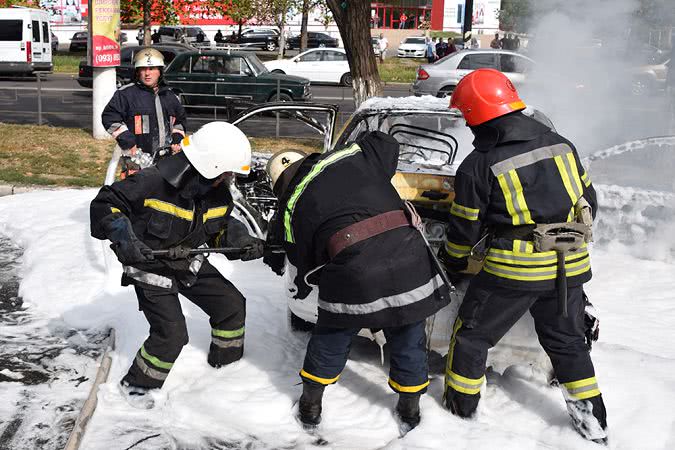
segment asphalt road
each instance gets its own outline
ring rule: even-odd
[[[0,78],[0,123],[38,124],[38,109],[41,104],[42,124],[91,129],[92,119],[92,100],[91,89],[79,87],[74,75],[52,74],[39,83],[34,79],[18,79]],[[578,124],[572,123],[581,115],[590,119],[589,126],[571,137],[590,148],[603,148],[633,139],[671,134],[668,110],[666,95],[658,95],[641,97],[619,96],[611,104],[603,105],[601,101],[594,101],[590,92],[586,103],[574,107],[568,121],[562,120],[555,124],[564,132],[573,129],[578,132]],[[274,117],[268,116],[253,120],[242,127],[252,137],[293,137],[322,138],[315,131],[295,121],[281,119],[278,124]],[[336,126],[338,130],[355,109],[351,89],[337,86],[312,85],[313,102],[336,104],[340,110]],[[203,109],[188,109],[188,130],[191,131],[212,120],[229,120],[225,110]],[[409,95],[407,84],[394,84],[385,86],[384,96],[399,97]],[[41,91],[38,99],[38,83]]]
[[[0,78],[0,122],[26,124],[38,124],[38,104],[41,99],[42,123],[57,126],[91,128],[92,102],[91,89],[79,86],[75,75],[51,74],[40,82],[33,78]],[[339,106],[338,127],[354,110],[354,105],[351,88],[326,85],[312,85],[313,102],[335,104]],[[204,107],[197,109],[188,109],[189,129],[197,129],[201,124],[214,120],[228,120],[227,111]],[[282,121],[279,132],[281,136],[311,136],[313,132],[303,125]],[[276,136],[276,122],[271,118],[262,119],[264,126],[251,127],[251,136]],[[408,95],[409,85],[397,84],[385,87],[385,95],[399,97]],[[40,90],[40,98],[38,98],[38,86]]]

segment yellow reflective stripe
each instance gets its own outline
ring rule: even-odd
[[[572,201],[572,204],[576,204],[578,198],[575,192],[570,178],[564,163],[562,156],[555,156],[554,159],[566,190]]]
[[[526,268],[507,266],[496,264],[487,260],[482,268],[487,272],[498,277],[520,281],[542,281],[555,279],[557,274],[557,266],[552,266],[537,268]],[[585,257],[579,261],[570,264],[566,264],[566,277],[577,276],[590,270],[590,258]]]
[[[223,206],[225,207],[211,208],[208,210],[203,215],[203,221],[205,222],[210,219],[217,218],[225,216],[228,210],[228,206]]]
[[[141,355],[143,358],[157,367],[168,370],[172,368],[173,364],[174,363],[170,363],[162,361],[158,358],[154,356],[149,354],[145,349],[143,344],[140,350]]]
[[[582,176],[581,174],[581,179],[586,187],[590,187],[591,183],[591,180],[587,172],[583,172],[585,173]]]
[[[551,256],[556,257],[556,251],[548,251],[546,252],[538,252],[531,254],[517,255],[522,257],[531,259],[534,258],[547,257]],[[509,256],[519,252],[514,252],[510,250],[501,249],[495,248],[490,248],[489,253],[490,256],[501,255]],[[587,249],[587,243],[583,243],[581,248],[568,254],[572,255],[578,254]]]
[[[516,200],[520,214],[524,224],[529,224],[533,223],[531,216],[523,194],[523,188],[519,178],[515,170],[511,170],[509,173],[510,176],[515,189]]]
[[[317,382],[324,385],[328,385],[334,383],[339,379],[340,375],[337,375],[336,377],[328,379],[329,378],[322,378],[311,374],[302,369],[300,373],[300,376],[304,377]]]
[[[591,377],[586,379],[565,383],[563,383],[564,388],[569,397],[576,400],[581,400],[590,398],[601,394],[595,377]]]
[[[170,203],[155,199],[145,199],[144,206],[148,207],[152,209],[172,215],[188,221],[193,221],[193,212],[179,207]]]
[[[497,254],[493,253],[493,248],[488,253],[486,261],[491,261],[496,263],[500,263],[516,265],[533,266],[540,266],[557,264],[557,257],[554,252],[534,253],[525,253],[516,251],[507,253]],[[584,257],[588,256],[588,249],[580,249],[567,255],[565,259],[566,262],[571,262]]]
[[[513,253],[526,253],[530,254],[533,253],[534,249],[533,243],[531,241],[527,241],[514,239],[513,242]]]
[[[581,197],[583,194],[583,189],[582,184],[578,170],[578,165],[577,167],[576,161],[572,152],[566,154],[569,165],[571,172],[572,179],[575,184],[577,189],[578,197]]]
[[[397,383],[390,378],[388,382],[397,392],[415,393],[420,391],[427,387],[430,383],[428,380],[424,383],[420,385],[414,386],[403,386]]]
[[[330,156],[314,165],[310,171],[300,182],[296,187],[289,199],[286,205],[284,216],[285,238],[287,242],[295,243],[291,223],[294,209],[301,195],[312,180],[317,176],[328,166],[342,159],[358,153],[362,149],[356,144],[353,145],[345,149],[337,151]]]
[[[445,249],[448,254],[456,258],[461,258],[469,256],[471,251],[471,246],[466,245],[462,245],[456,244],[450,241],[446,241],[445,245]]]
[[[573,206],[568,214],[566,221],[569,222],[573,222],[575,218],[575,215],[574,206]]]
[[[511,193],[509,188],[504,174],[499,174],[497,177],[498,182],[502,190],[504,197],[506,205],[507,210],[509,214],[512,218],[513,225],[520,225],[519,216],[516,214],[512,199]]]
[[[224,338],[230,338],[239,337],[243,335],[244,335],[245,327],[241,327],[241,328],[234,330],[226,330],[212,329],[212,336],[216,336]]]
[[[451,370],[446,371],[446,384],[451,387],[455,390],[466,394],[473,395],[478,394],[485,379],[485,376],[483,376],[479,379],[473,379],[467,378],[457,374]]]
[[[111,207],[110,210],[111,208],[111,213],[121,213],[120,209],[119,209],[115,207]]]
[[[563,383],[564,386],[568,389],[574,389],[582,387],[585,387],[590,385],[597,384],[597,380],[596,377],[591,377],[589,378],[588,378],[571,382]]]
[[[462,218],[472,221],[478,221],[479,209],[470,208],[453,202],[450,211],[451,214],[456,216]]]

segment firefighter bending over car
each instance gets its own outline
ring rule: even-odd
[[[472,248],[488,232],[491,239],[482,271],[472,278],[460,309],[449,348],[444,403],[454,415],[469,418],[475,413],[485,379],[485,364],[488,352],[529,309],[532,316],[540,342],[550,358],[575,428],[587,439],[603,443],[607,441],[605,408],[584,334],[584,313],[583,284],[592,278],[587,243],[590,237],[590,226],[597,207],[595,191],[572,143],[539,122],[521,113],[525,107],[509,78],[494,69],[479,69],[464,77],[453,92],[450,106],[460,110],[475,137],[474,150],[459,166],[455,181],[456,196],[452,205],[446,244],[440,255],[454,283],[463,277]]]
[[[399,396],[396,411],[403,427],[412,428],[420,422],[419,399],[429,384],[424,320],[449,303],[449,290],[432,261],[433,256],[420,233],[411,225],[413,217],[391,183],[398,162],[399,145],[392,137],[380,132],[371,132],[360,136],[353,145],[329,153],[305,155],[295,151],[282,151],[272,156],[266,167],[279,203],[279,216],[272,221],[268,244],[282,244],[289,261],[298,271],[294,279],[297,289],[296,298],[305,299],[311,290],[307,283],[318,285],[318,320],[310,339],[300,376],[303,383],[303,392],[299,402],[299,420],[309,429],[321,421],[322,397],[326,386],[337,382],[346,364],[352,339],[363,328],[382,329],[391,350],[389,385]],[[267,253],[264,260],[279,274],[283,271],[283,254]]]
[[[122,178],[152,164],[157,158],[156,153],[170,150],[173,154],[180,150],[180,142],[185,137],[186,127],[186,113],[178,98],[163,81],[164,57],[158,50],[147,47],[139,50],[134,57],[135,78],[133,82],[118,89],[102,112],[102,122],[104,127],[116,140],[122,152]]]
[[[202,253],[191,258],[186,250],[207,244],[211,247],[232,246],[242,248],[240,259],[246,261],[262,257],[264,241],[249,236],[244,224],[230,217],[233,204],[227,181],[234,173],[249,174],[251,153],[249,141],[239,129],[225,122],[211,122],[182,141],[182,151],[101,190],[91,204],[91,233],[95,238],[112,242],[111,247],[124,267],[122,285],[134,285],[140,309],[150,324],[150,334],[139,350],[128,372],[121,381],[123,394],[140,407],[153,407],[148,390],[161,388],[182,348],[188,341],[187,328],[178,297],[180,293],[205,311],[210,320],[212,338],[208,355],[208,364],[217,368],[240,360],[244,349],[245,297],[210,264]],[[155,258],[151,250],[169,249],[170,258]]]

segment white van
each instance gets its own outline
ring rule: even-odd
[[[53,68],[52,57],[51,37],[48,13],[43,10],[24,8],[0,8],[0,74],[31,74],[37,71],[46,71],[51,72]]]

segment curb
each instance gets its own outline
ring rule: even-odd
[[[42,190],[54,190],[71,189],[75,189],[79,187],[54,186],[46,185],[47,186],[39,185],[20,185],[4,184],[0,184],[0,197],[12,195],[32,192]]]

